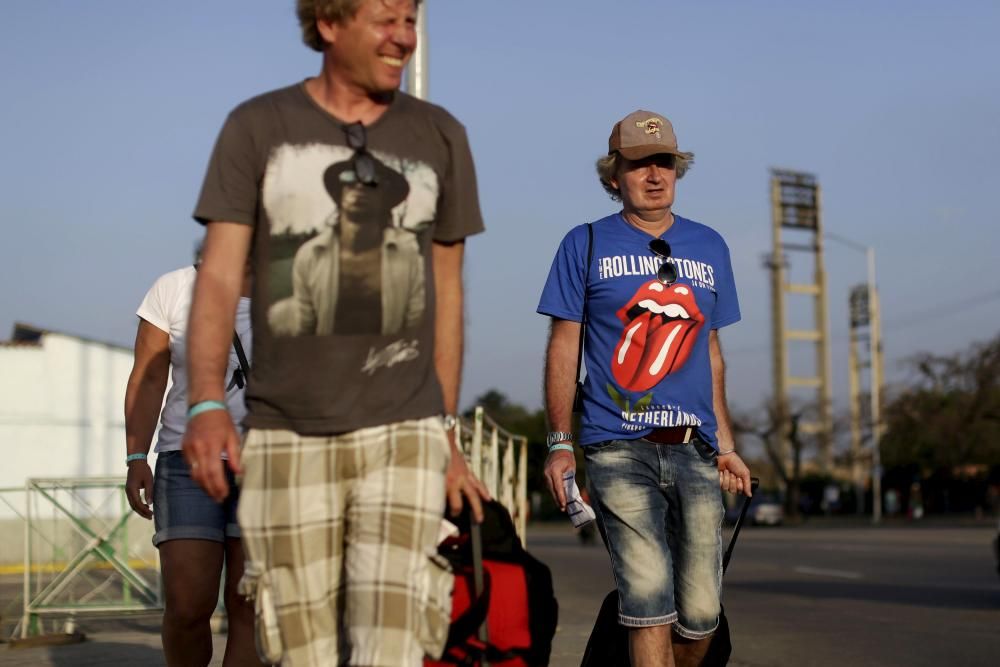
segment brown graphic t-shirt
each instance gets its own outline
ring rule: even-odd
[[[247,395],[249,427],[287,428],[303,434],[339,433],[443,412],[441,393],[434,366],[434,279],[430,255],[432,241],[455,242],[483,230],[473,163],[464,127],[442,108],[399,92],[377,122],[365,127],[366,143],[363,152],[349,149],[345,124],[323,110],[299,84],[248,100],[231,112],[217,140],[194,216],[200,222],[222,221],[253,225],[253,367]]]

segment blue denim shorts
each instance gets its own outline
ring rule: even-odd
[[[154,529],[153,544],[157,546],[172,539],[198,539],[223,542],[228,538],[241,538],[241,533],[237,521],[237,505],[239,494],[234,475],[227,466],[225,470],[230,491],[223,503],[217,503],[192,480],[189,467],[180,451],[161,452],[157,457],[154,480],[153,499]]]
[[[672,624],[680,636],[696,640],[710,635],[718,625],[722,568],[721,529],[724,511],[716,461],[717,450],[697,438],[686,444],[664,445],[641,440],[614,440],[584,447],[588,483],[601,534],[610,555],[619,596],[619,623],[630,628]]]

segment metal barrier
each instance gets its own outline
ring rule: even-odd
[[[68,618],[70,627],[79,616],[103,615],[119,616],[163,611],[156,553],[150,546],[151,525],[132,512],[125,499],[124,482],[120,477],[28,479],[24,488],[24,508],[22,513],[5,497],[5,502],[24,522],[24,558],[21,617],[11,636],[23,638],[44,633],[44,617]],[[141,531],[129,531],[131,519],[143,522]],[[152,557],[142,557],[136,540],[140,540]],[[51,517],[44,516],[45,510],[51,510]]]
[[[23,488],[0,489],[0,502],[22,520],[24,528],[24,551],[20,619],[10,636],[24,638],[45,633],[45,618],[68,619],[71,626],[79,616],[114,616],[162,612],[158,552],[150,544],[152,524],[134,514],[125,499],[123,478],[117,477],[28,479]],[[461,418],[456,426],[456,438],[472,469],[492,494],[510,513],[522,542],[526,542],[527,512],[527,438],[505,430],[477,407],[471,420]],[[12,501],[14,494],[23,494],[21,505]],[[17,598],[0,611],[0,615],[10,611]],[[140,528],[129,530],[133,521]]]
[[[483,481],[490,493],[509,511],[522,542],[526,546],[526,533],[528,513],[527,494],[527,438],[507,431],[486,415],[482,407],[476,407],[472,420],[461,419],[456,426],[456,436],[474,474]]]

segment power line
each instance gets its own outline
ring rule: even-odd
[[[968,310],[973,310],[991,302],[1000,300],[1000,290],[993,290],[956,303],[938,305],[925,308],[918,311],[913,311],[884,322],[883,329],[904,327],[919,323],[929,315],[949,315]],[[755,352],[772,348],[770,343],[726,348],[726,354],[731,355]],[[831,339],[838,342],[843,342],[849,339],[848,332],[836,332],[831,335]]]
[[[996,300],[1000,300],[1000,290],[994,290],[950,305],[941,305],[912,312],[886,322],[886,326],[906,326],[918,323],[929,315],[946,315],[973,309]]]

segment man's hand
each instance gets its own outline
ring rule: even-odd
[[[137,514],[146,519],[152,519],[153,515],[150,506],[153,495],[153,475],[150,467],[146,460],[136,460],[128,463],[128,469],[125,487],[126,496],[130,506]]]
[[[575,475],[576,465],[574,453],[566,450],[556,450],[549,454],[545,463],[545,478],[551,494],[561,511],[565,512],[567,503],[564,482],[564,476],[568,471]]]
[[[734,451],[717,456],[717,465],[719,472],[721,490],[734,494],[741,493],[748,497],[752,496],[750,473],[749,468]]]
[[[467,465],[464,456],[455,443],[455,437],[453,432],[449,431],[447,435],[449,442],[451,453],[450,459],[446,473],[446,492],[451,515],[456,516],[461,512],[463,505],[463,495],[468,502],[474,518],[477,523],[481,523],[484,517],[482,506],[482,500],[492,500],[489,492],[485,485],[475,477]]]
[[[189,420],[183,441],[183,455],[191,470],[192,479],[211,497],[217,502],[222,502],[229,494],[229,487],[224,471],[221,454],[224,450],[228,456],[228,465],[235,474],[241,474],[240,459],[240,441],[228,411],[219,409],[206,411]]]

